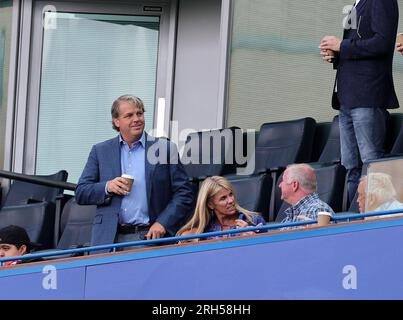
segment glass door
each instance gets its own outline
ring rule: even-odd
[[[37,120],[30,124],[27,133],[35,136],[35,149],[27,144],[28,157],[35,159],[35,174],[50,174],[61,169],[68,170],[70,182],[76,183],[82,171],[92,144],[114,137],[118,134],[112,129],[110,109],[113,102],[118,96],[129,93],[140,97],[145,103],[146,130],[152,129],[157,118],[154,112],[158,98],[165,95],[157,94],[157,86],[164,87],[165,83],[159,83],[158,77],[166,79],[159,63],[166,53],[161,43],[161,23],[163,7],[157,7],[156,14],[152,11],[145,14],[135,14],[143,8],[139,6],[120,8],[116,5],[108,10],[103,5],[102,10],[95,5],[82,9],[78,3],[68,7],[61,7],[56,3],[51,7],[48,3],[41,3],[35,14],[41,14],[41,48],[34,49],[38,56],[32,56],[32,63],[37,59],[40,63],[40,68],[32,67],[32,77],[40,84],[30,96],[30,104],[34,107],[28,113],[28,117]],[[34,141],[28,137],[26,141]]]

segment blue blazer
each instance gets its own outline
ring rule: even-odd
[[[157,221],[164,226],[168,234],[173,235],[187,220],[191,213],[193,201],[193,193],[187,176],[182,165],[178,159],[178,154],[176,145],[166,139],[155,139],[146,134],[146,153],[145,168],[146,184],[150,223]],[[112,139],[102,142],[93,146],[84,169],[77,186],[75,194],[77,203],[81,205],[97,205],[97,209],[93,224],[92,235],[92,245],[110,244],[114,242],[117,230],[119,210],[121,206],[122,196],[115,195],[105,196],[105,190],[106,182],[121,175],[121,157],[119,136]],[[147,153],[149,151],[165,160],[157,163],[148,160]]]
[[[341,105],[348,108],[365,107],[398,108],[399,104],[394,87],[392,75],[392,66],[398,23],[398,6],[396,0],[361,0],[356,7],[357,29],[345,29],[339,53],[335,58],[334,66],[337,70],[336,80],[337,86],[337,92],[333,91],[332,104],[333,109],[339,109]]]

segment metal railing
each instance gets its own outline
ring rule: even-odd
[[[351,214],[347,213],[346,214],[340,213],[337,214],[332,217],[332,221],[338,222],[339,221],[345,221],[349,222],[351,220],[361,220],[364,218],[370,217],[381,216],[391,214],[397,214],[402,213],[403,215],[403,209],[399,209],[397,210],[381,211],[377,212],[363,213],[355,213]]]
[[[9,179],[13,180],[17,180],[30,183],[48,186],[50,187],[61,188],[66,190],[75,191],[76,187],[76,184],[71,183],[67,182],[57,181],[40,177],[34,175],[30,175],[1,170],[0,171],[0,177]]]
[[[38,253],[26,254],[26,255],[0,259],[1,264],[8,261],[19,260],[25,260],[38,259],[46,257],[62,255],[83,253],[93,251],[107,250],[116,251],[116,249],[129,246],[142,245],[150,245],[168,243],[176,243],[180,241],[190,240],[199,238],[220,237],[236,233],[240,233],[250,231],[260,231],[288,227],[294,227],[317,223],[316,219],[311,221],[305,221],[290,223],[284,223],[251,227],[203,233],[192,235],[178,236],[148,240],[144,240],[120,243],[116,243],[105,245],[101,245],[76,249],[50,251],[42,253]]]

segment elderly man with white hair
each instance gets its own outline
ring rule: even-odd
[[[357,200],[360,212],[373,212],[395,210],[403,209],[403,204],[396,199],[397,193],[393,185],[390,174],[375,172],[362,177],[358,187],[358,196]],[[382,217],[396,216],[396,214],[392,214],[390,215],[383,215]]]
[[[316,191],[317,187],[316,175],[312,167],[306,164],[293,164],[288,166],[283,175],[283,179],[279,186],[281,190],[281,199],[291,205],[285,212],[287,216],[283,219],[282,223],[295,222],[300,221],[317,219],[317,212],[330,212],[333,216],[334,212],[330,206],[320,199]]]

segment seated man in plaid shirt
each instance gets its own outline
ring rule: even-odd
[[[317,213],[323,211],[331,213],[333,215],[334,213],[331,207],[320,199],[316,191],[317,187],[316,175],[312,167],[306,164],[294,164],[288,166],[283,175],[283,179],[279,186],[281,190],[281,199],[292,206],[285,210],[286,216],[281,222],[286,223],[317,219]]]

